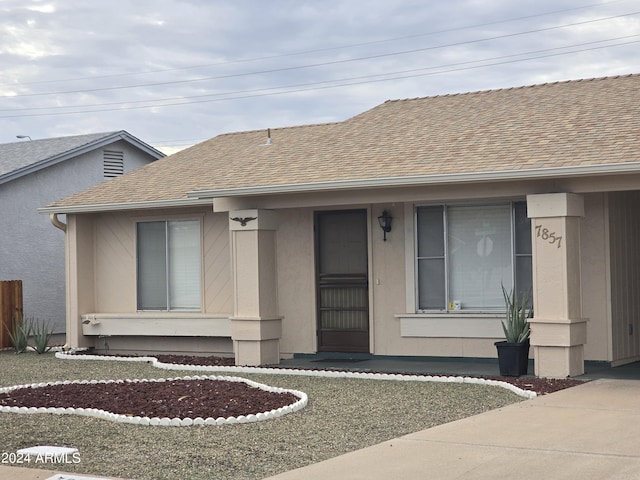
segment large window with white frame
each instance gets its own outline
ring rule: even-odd
[[[514,286],[519,294],[530,293],[532,284],[531,232],[530,221],[527,217],[525,201],[481,205],[446,205],[420,206],[416,208],[416,287],[417,311],[483,311],[504,310],[504,303],[501,285],[509,292]]]
[[[201,237],[199,220],[171,220],[169,221],[150,221],[137,223],[137,310],[172,311],[201,311]]]

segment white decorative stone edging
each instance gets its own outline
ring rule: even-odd
[[[58,385],[80,384],[160,382],[178,380],[219,380],[237,382],[242,382],[250,386],[274,393],[290,393],[299,398],[299,400],[289,405],[265,412],[234,417],[202,418],[169,418],[130,416],[117,414],[100,409],[86,408],[0,406],[0,412],[21,413],[38,413],[73,414],[94,417],[124,423],[140,425],[163,426],[221,425],[256,422],[276,418],[299,410],[305,407],[309,401],[306,394],[300,391],[270,386],[239,377],[219,376],[210,376],[191,376],[161,379],[91,380],[84,380],[62,381],[13,386],[0,388],[0,394],[22,388],[37,388]]]
[[[188,370],[204,372],[263,374],[295,375],[340,378],[355,378],[381,380],[414,381],[450,383],[463,383],[496,386],[506,389],[519,396],[529,399],[536,398],[536,392],[522,389],[510,383],[501,381],[474,377],[462,376],[415,375],[386,373],[377,373],[350,371],[341,371],[263,367],[221,366],[190,365],[162,363],[152,356],[136,357],[127,357],[96,355],[72,354],[57,352],[54,356],[61,359],[94,360],[136,361],[150,363],[153,367],[169,370]]]

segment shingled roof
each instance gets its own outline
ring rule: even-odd
[[[271,129],[271,145],[266,145],[267,131],[252,131],[220,135],[111,181],[53,203],[47,210],[71,212],[77,207],[155,203],[178,202],[193,198],[338,188],[429,183],[446,177],[451,182],[480,175],[484,178],[530,178],[555,171],[570,174],[583,169],[621,165],[640,171],[640,74],[441,96],[389,101],[343,122]]]
[[[98,133],[40,139],[0,144],[0,184],[14,179],[103,146],[120,140],[124,140],[142,149],[157,158],[163,158],[164,154],[143,142],[125,131],[114,131]]]

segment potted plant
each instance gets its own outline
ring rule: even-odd
[[[505,337],[504,341],[496,342],[495,345],[497,349],[500,375],[505,376],[519,376],[527,374],[528,366],[530,326],[528,320],[532,315],[533,311],[529,304],[529,294],[523,294],[519,298],[514,290],[507,292],[502,285],[502,289],[506,310],[506,315],[502,325]]]

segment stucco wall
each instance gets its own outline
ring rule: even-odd
[[[65,300],[64,233],[51,225],[48,216],[38,214],[37,209],[51,202],[104,181],[103,170],[103,148],[96,150],[0,185],[1,219],[3,226],[0,230],[0,280],[23,280],[24,315],[52,322],[56,332],[65,332]],[[152,159],[122,140],[105,147],[106,149],[124,151],[124,171],[129,171],[147,163]]]
[[[407,288],[414,289],[412,240],[407,242],[407,237],[413,239],[413,225],[412,204],[396,203],[361,205],[357,208],[366,208],[369,216],[369,262],[370,324],[371,352],[378,355],[495,357],[495,347],[493,343],[501,338],[485,335],[481,338],[470,337],[465,323],[470,316],[441,315],[435,320],[451,325],[458,336],[444,337],[438,334],[431,337],[403,336],[401,332],[401,320],[398,315],[415,313],[415,309],[408,308]],[[279,314],[283,316],[283,331],[281,343],[281,354],[288,355],[294,353],[310,353],[317,352],[315,279],[313,217],[315,209],[311,208],[279,209],[277,237]],[[393,217],[393,227],[385,243],[377,218],[385,208]],[[496,316],[479,322],[494,322],[499,328],[499,321]],[[342,208],[336,204],[335,209]],[[343,208],[354,208],[350,205]]]
[[[433,335],[426,333],[422,336],[403,336],[401,329],[401,314],[414,314],[413,229],[413,203],[369,204],[370,226],[370,292],[371,298],[372,352],[381,355],[496,357],[494,342],[501,339],[499,315],[476,318],[462,314],[429,315],[414,320],[426,324],[425,317],[438,327],[442,324],[454,334],[443,336],[440,328],[433,328]],[[316,350],[315,323],[315,282],[312,259],[314,254],[313,235],[313,209],[281,210],[278,234],[279,256],[279,289],[281,312],[284,316],[282,352],[312,352]],[[607,215],[606,194],[585,194],[585,216],[581,221],[581,269],[583,316],[588,318],[588,342],[585,348],[585,359],[590,360],[611,360],[611,325],[609,292]],[[376,218],[384,208],[393,214],[393,229],[384,243]],[[469,321],[490,326],[481,336],[473,333],[479,329],[469,328]]]
[[[403,203],[394,204],[372,205],[370,211],[371,239],[370,292],[372,304],[371,316],[373,328],[373,352],[380,355],[399,355],[404,349],[404,343],[400,336],[400,322],[394,315],[405,311],[406,286],[405,255],[405,221]],[[384,209],[393,217],[392,224],[392,230],[387,235],[387,240],[383,241],[383,232],[378,224],[377,216],[381,215]]]
[[[232,311],[232,303],[228,219],[227,214],[214,214],[209,206],[191,209],[146,211],[131,211],[115,213],[73,215],[68,218],[67,249],[71,274],[69,280],[69,296],[68,341],[73,346],[90,346],[102,350],[107,346],[112,353],[134,352],[141,353],[165,352],[199,354],[232,354],[233,349],[229,333],[219,333],[228,331],[228,318]],[[194,315],[150,312],[138,313],[136,299],[136,221],[190,219],[202,220],[202,311]],[[166,326],[154,332],[157,318],[170,318],[175,324],[175,337],[170,337]],[[82,324],[82,315],[88,324]]]
[[[465,312],[415,315],[415,293],[413,209],[416,202],[359,203],[357,208],[366,208],[369,216],[369,258],[371,352],[380,355],[484,357],[496,358],[494,342],[501,339],[500,314],[473,315]],[[617,194],[593,193],[584,195],[585,215],[580,221],[580,267],[582,315],[589,319],[585,360],[614,360],[638,354],[636,336],[628,334],[629,323],[633,324],[634,335],[640,328],[640,320],[633,315],[640,310],[640,302],[633,289],[640,283],[640,260],[632,253],[640,238],[639,194]],[[212,213],[208,207],[189,211],[174,210],[95,215],[83,228],[86,243],[95,241],[95,249],[91,254],[83,252],[85,264],[80,268],[80,278],[89,271],[95,276],[94,304],[83,312],[135,312],[135,221],[145,219],[203,217],[203,253],[204,257],[203,282],[205,312],[230,314],[233,310],[230,264],[228,212]],[[277,209],[276,249],[278,312],[283,318],[280,352],[285,356],[295,353],[311,353],[317,351],[314,216],[315,211],[355,207],[352,203],[325,207],[294,207]],[[393,215],[393,228],[384,242],[376,218],[385,209]],[[123,348],[144,343],[143,338],[118,340]],[[184,350],[197,348],[198,342],[187,344],[184,339],[174,345]],[[172,343],[158,338],[153,348]],[[612,340],[611,323],[620,339]],[[625,349],[622,354],[612,352],[612,346]],[[613,253],[609,257],[609,242]],[[614,279],[612,292],[610,278]]]
[[[226,214],[215,214],[208,208],[176,211],[167,210],[150,213],[132,212],[100,214],[95,216],[95,257],[96,301],[92,311],[80,313],[129,313],[137,311],[136,296],[136,221],[201,218],[203,223],[203,241],[202,245],[203,263],[202,274],[203,302],[203,313],[213,313],[230,314],[232,310],[232,290],[231,283],[228,222]]]
[[[584,350],[585,360],[592,360],[605,361],[611,360],[611,320],[610,283],[608,253],[608,218],[606,200],[606,194],[598,193],[584,195],[585,216],[581,221],[580,237],[581,241],[581,256],[582,316],[588,319],[587,326],[587,343]]]
[[[280,350],[283,355],[295,353],[309,353],[317,351],[316,326],[316,312],[313,218],[313,209],[284,209],[278,212],[278,226],[276,239],[278,263],[277,270],[279,313],[283,317]]]
[[[384,207],[393,212],[393,229],[386,242],[381,241],[381,230],[374,225],[373,233],[373,281],[375,309],[375,353],[383,355],[477,357],[496,357],[494,342],[500,339],[501,331],[499,315],[478,315],[465,312],[459,313],[434,313],[416,314],[415,285],[414,205],[422,202],[418,202],[396,203]],[[378,215],[379,206],[373,206],[374,217]]]

